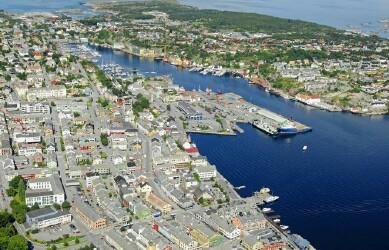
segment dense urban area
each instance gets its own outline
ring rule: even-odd
[[[174,2],[96,3],[90,5],[99,15],[77,19],[58,13],[18,14],[0,13],[0,152],[2,156],[0,170],[0,249],[201,249],[246,249],[250,250],[301,249],[314,249],[308,241],[290,231],[266,205],[279,199],[267,187],[260,189],[250,197],[242,197],[235,191],[245,187],[233,187],[199,151],[195,144],[191,142],[190,133],[233,135],[244,132],[238,123],[250,123],[269,135],[308,132],[311,128],[248,102],[237,94],[197,90],[189,91],[173,83],[171,76],[144,76],[135,69],[128,71],[114,62],[96,64],[99,54],[93,47],[100,46],[162,61],[203,74],[247,78],[247,84],[257,84],[267,92],[330,111],[348,111],[360,114],[383,114],[388,112],[389,102],[388,40],[335,29],[306,22],[259,15],[198,9],[179,5]]]

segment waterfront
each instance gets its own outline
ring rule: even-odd
[[[298,19],[327,25],[347,30],[349,25],[357,25],[361,27],[357,28],[365,32],[370,31],[379,31],[384,26],[376,21],[381,19],[388,18],[389,8],[389,1],[383,0],[344,0],[340,1],[334,0],[305,0],[297,1],[283,0],[277,1],[255,0],[218,0],[214,1],[198,0],[179,0],[180,3],[207,9],[214,9],[247,12],[252,12],[285,18]],[[385,33],[381,32],[380,35],[384,37],[389,37],[389,33]]]
[[[307,107],[301,104],[270,95],[253,85],[248,85],[246,80],[227,77],[218,77],[180,70],[169,64],[148,60],[107,49],[99,49],[102,56],[99,63],[115,62],[129,69],[135,67],[142,72],[158,72],[158,74],[171,74],[175,83],[190,90],[209,87],[216,91],[233,92],[258,105],[285,116],[292,117],[313,128],[313,132],[292,137],[282,137],[275,139],[247,125],[243,125],[244,134],[233,137],[226,137],[191,134],[192,139],[198,146],[202,154],[207,156],[212,163],[217,165],[219,171],[235,186],[245,185],[246,189],[238,191],[244,196],[249,195],[263,186],[268,186],[281,198],[273,207],[282,217],[282,222],[290,226],[293,232],[299,233],[308,239],[319,249],[360,249],[381,248],[386,249],[389,245],[389,241],[385,236],[389,229],[389,218],[386,211],[389,207],[388,187],[384,181],[389,175],[387,150],[389,146],[389,118],[385,116],[362,117],[348,113],[331,113]],[[308,150],[304,153],[302,149],[303,145],[308,145]]]

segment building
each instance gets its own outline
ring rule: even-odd
[[[204,166],[199,166],[194,169],[194,172],[197,173],[197,174],[201,180],[208,180],[212,178],[215,178],[217,173],[216,168],[214,165],[210,165],[208,164]]]
[[[189,105],[186,102],[180,101],[177,106],[177,107],[185,116],[187,120],[202,120],[203,118],[203,114],[195,110]]]
[[[118,250],[137,249],[137,246],[123,238],[123,236],[118,232],[113,229],[110,229],[110,230],[104,233],[105,239],[109,245],[110,245],[115,248],[114,249]]]
[[[20,106],[20,110],[24,113],[35,113],[50,114],[50,106],[48,102],[22,102]]]
[[[50,176],[46,177],[31,179],[27,183],[27,189],[25,195],[26,206],[30,207],[37,203],[41,207],[45,206],[49,206],[54,203],[61,204],[65,201],[65,193],[63,188],[61,179],[57,173],[55,173]]]
[[[58,86],[54,86],[39,88],[29,89],[27,92],[27,98],[30,102],[30,100],[41,99],[58,99],[65,98],[67,93],[66,94],[66,90],[65,86],[60,85]]]
[[[146,201],[155,209],[159,211],[163,214],[166,214],[172,211],[172,206],[168,203],[153,193],[149,193],[146,197]]]
[[[28,226],[29,229],[39,229],[44,228],[55,225],[61,224],[70,223],[72,218],[71,213],[67,211],[56,210],[51,207],[46,207],[33,211],[27,212],[26,215],[26,222]]]
[[[106,221],[106,219],[102,217],[91,207],[85,202],[78,197],[75,197],[74,202],[74,208],[77,214],[86,222],[88,227],[93,230],[104,228],[107,226]]]

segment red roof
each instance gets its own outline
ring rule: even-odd
[[[191,148],[184,150],[188,153],[199,153],[198,149],[196,148]]]

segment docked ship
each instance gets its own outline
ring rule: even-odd
[[[299,132],[297,128],[293,124],[289,123],[289,124],[284,125],[277,128],[278,133],[283,134],[294,134]]]

